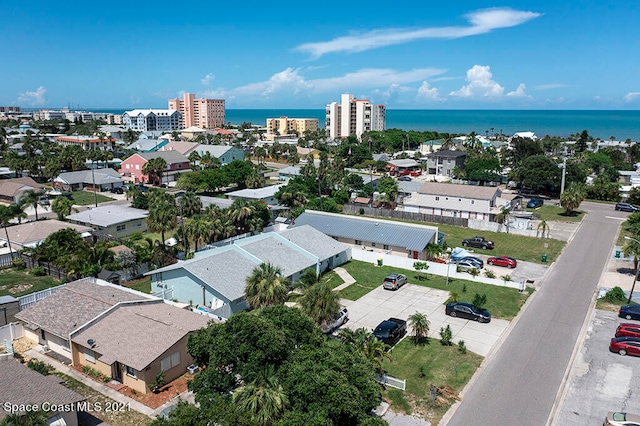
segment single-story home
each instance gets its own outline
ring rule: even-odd
[[[124,205],[109,204],[93,208],[69,215],[66,218],[69,222],[87,226],[92,228],[99,233],[111,235],[115,237],[125,237],[137,232],[143,232],[147,230],[146,218],[149,213],[145,210],[132,208]]]
[[[427,245],[431,243],[440,243],[441,237],[437,227],[363,217],[308,210],[295,219],[294,228],[309,226],[342,243],[363,249],[380,250],[390,253],[402,255],[419,260],[424,260],[428,258],[426,250]]]
[[[197,152],[201,157],[205,155],[208,152],[211,156],[216,158],[220,161],[221,165],[226,165],[230,163],[235,160],[244,160],[244,151],[235,147],[231,146],[219,145],[211,145],[199,144],[193,151]]]
[[[119,303],[75,330],[70,334],[73,366],[88,366],[142,394],[152,392],[150,386],[162,371],[166,382],[170,382],[186,373],[193,360],[187,351],[187,340],[191,333],[206,326],[210,318],[174,306],[160,299]]]
[[[47,219],[19,224],[7,227],[6,230],[13,250],[19,250],[23,248],[32,248],[37,246],[50,235],[63,229],[69,228],[73,229],[83,238],[90,238],[92,235],[93,227],[64,222],[54,219]],[[0,236],[0,241],[5,241],[6,237],[3,232]]]
[[[503,208],[513,209],[512,199],[507,199],[502,196],[502,190],[497,187],[468,185],[447,183],[425,182],[417,192],[412,193],[410,197],[405,197],[403,201],[404,211],[421,213],[431,215],[446,216],[493,221]]]
[[[233,241],[233,244],[196,253],[195,258],[151,271],[146,274],[151,276],[152,287],[173,288],[173,297],[179,301],[192,303],[211,308],[215,314],[226,318],[239,311],[246,309],[244,294],[247,279],[255,268],[264,263],[270,263],[281,268],[283,275],[295,282],[307,268],[313,268],[319,273],[345,263],[352,257],[348,247],[312,228],[301,226],[278,233],[269,232]]]
[[[416,160],[412,159],[400,159],[396,160],[391,160],[387,161],[386,169],[391,176],[400,175],[404,175],[416,170],[420,170],[420,164]]]
[[[102,168],[104,169],[86,170],[60,173],[54,180],[54,187],[66,191],[89,189],[93,190],[95,186],[98,191],[104,191],[109,190],[115,187],[119,187],[123,185],[123,180],[119,173],[115,170],[110,168]]]
[[[277,205],[278,201],[275,195],[280,189],[282,187],[282,183],[261,188],[253,189],[248,188],[240,190],[230,192],[226,194],[228,199],[235,201],[236,199],[243,198],[249,200],[259,200],[263,201],[268,205]]]
[[[0,376],[2,380],[2,401],[16,408],[16,413],[5,408],[0,410],[0,424],[9,414],[27,415],[26,407],[35,406],[40,410],[46,410],[47,418],[45,425],[57,425],[78,426],[78,404],[87,401],[85,397],[63,385],[64,380],[56,375],[43,375],[10,357],[2,356],[0,360]],[[64,407],[71,408],[65,411]]]
[[[301,167],[297,166],[288,166],[278,171],[278,180],[287,182],[292,178],[301,176],[300,169],[301,171]]]
[[[18,177],[20,178],[4,179],[0,179],[0,200],[12,203],[18,203],[24,192],[31,190],[40,191],[44,189],[44,185],[37,183],[30,177]]]

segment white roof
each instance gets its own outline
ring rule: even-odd
[[[67,216],[68,220],[99,226],[106,227],[139,219],[145,219],[149,213],[145,210],[132,208],[127,206],[111,204],[94,208]]]
[[[538,139],[534,132],[528,131],[524,132],[518,132],[514,133],[513,137],[517,137],[535,139],[533,140]]]
[[[274,196],[278,191],[283,184],[279,184],[256,189],[245,189],[231,192],[226,194],[229,196],[245,198],[250,199],[262,199]]]

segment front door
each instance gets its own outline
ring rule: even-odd
[[[122,383],[122,366],[119,362],[115,362],[112,366],[112,378],[117,381],[121,383]]]

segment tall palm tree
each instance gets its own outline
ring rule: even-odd
[[[639,267],[640,251],[640,243],[634,240],[628,239],[626,244],[622,247],[622,251],[625,257],[633,256],[634,266],[634,276],[638,277],[637,276]]]
[[[240,199],[235,200],[228,210],[228,216],[233,222],[236,228],[237,233],[240,234],[247,232],[250,227],[250,220],[256,211],[256,207],[245,199],[240,198]]]
[[[201,215],[196,215],[186,221],[184,230],[187,235],[194,241],[195,245],[195,252],[197,252],[199,243],[203,241],[207,241],[213,230],[213,226],[212,222],[208,217]]]
[[[501,225],[505,225],[506,233],[509,233],[509,225],[510,213],[509,209],[505,208],[503,208],[499,214],[495,216],[495,221]]]
[[[425,314],[424,314],[417,311],[409,317],[409,322],[413,330],[414,336],[414,343],[419,344],[423,342],[428,336],[430,322]]]
[[[340,308],[339,302],[339,297],[338,293],[333,291],[329,284],[325,283],[318,283],[306,289],[303,296],[299,302],[302,308],[302,312],[311,318],[319,326],[324,329],[331,320],[333,319]]]
[[[11,220],[15,218],[15,210],[11,208],[11,206],[0,204],[0,226],[4,227],[7,242],[12,257],[13,259],[13,252],[10,239],[8,235],[7,227]]]
[[[249,383],[235,389],[232,396],[233,401],[241,411],[249,414],[253,420],[262,426],[268,426],[274,424],[280,417],[289,403],[288,398],[274,373],[272,366],[267,366],[256,379]]]
[[[282,304],[286,301],[289,284],[289,280],[284,277],[280,268],[269,263],[263,263],[255,268],[247,279],[247,284],[245,290],[245,297],[250,308],[262,308],[278,304]]]
[[[574,184],[572,184],[568,189],[564,191],[560,198],[560,204],[565,210],[565,214],[570,214],[579,207],[581,203],[584,199],[584,193],[580,187]]]
[[[183,217],[192,217],[197,214],[201,213],[202,209],[202,203],[201,198],[197,196],[195,192],[191,191],[188,191],[177,200],[179,204],[180,208],[180,212]]]
[[[174,196],[166,192],[159,191],[157,194],[151,194],[149,213],[146,220],[148,228],[151,232],[160,232],[163,246],[164,248],[165,232],[173,230],[177,227],[177,210]]]
[[[19,200],[19,206],[25,206],[30,205],[34,208],[36,221],[38,221],[38,208],[40,205],[39,201],[41,197],[45,194],[43,190],[28,189],[30,190],[25,190]],[[46,209],[43,205],[42,207]]]

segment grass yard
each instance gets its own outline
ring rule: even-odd
[[[0,270],[0,296],[4,296],[9,295],[17,298],[24,295],[60,285],[61,281],[52,277],[47,275],[43,276],[33,276],[28,274],[27,270],[18,270],[13,268]]]
[[[73,191],[72,195],[74,199],[73,201],[74,205],[95,205],[94,193],[90,191],[79,190],[81,191]],[[113,201],[116,199],[99,194],[101,193],[96,193],[97,197],[98,204],[109,201]]]
[[[446,277],[425,273],[426,279],[419,280],[416,273],[412,271],[401,271],[407,275],[408,282],[412,284],[449,291],[454,291],[459,294],[458,301],[472,302],[476,293],[487,295],[486,309],[490,311],[493,317],[511,320],[516,316],[529,295],[534,291],[531,287],[522,295],[518,290],[511,288],[491,285],[473,281],[449,278],[449,284],[446,283]],[[366,262],[352,260],[342,266],[352,275],[356,282],[339,292],[340,296],[345,299],[356,300],[382,284],[384,277],[390,273],[398,273],[398,268],[387,266],[378,267]]]
[[[534,213],[541,216],[541,220],[542,219],[548,222],[552,221],[565,222],[580,222],[584,216],[584,212],[579,210],[574,210],[571,215],[567,215],[562,207],[557,206],[548,204],[544,204],[543,206],[537,209],[533,209],[527,208],[526,210]]]
[[[113,425],[126,426],[137,426],[149,424],[153,419],[133,409],[129,410],[120,410],[108,411],[104,410],[100,411],[91,411],[90,414],[106,423]],[[64,380],[64,385],[68,388],[86,397],[88,403],[93,404],[100,402],[102,408],[114,405],[115,401],[101,393],[73,378],[62,373],[58,372],[54,374]]]
[[[151,294],[151,277],[147,275],[147,277],[136,280],[125,282],[123,285],[127,287],[147,294]]]
[[[385,396],[394,410],[413,414],[426,419],[432,424],[438,424],[444,414],[455,401],[451,399],[449,405],[438,405],[430,403],[430,384],[438,387],[447,385],[452,388],[455,393],[460,393],[482,362],[483,357],[469,351],[461,353],[456,345],[452,346],[441,346],[439,339],[429,339],[429,343],[421,345],[414,345],[412,337],[408,336],[390,351],[391,360],[385,360],[383,366],[389,376],[406,380],[406,392],[390,388],[385,392]]]
[[[329,271],[323,275],[322,278],[322,282],[325,282],[329,284],[329,286],[333,289],[345,283],[342,279],[336,272],[332,271]]]

